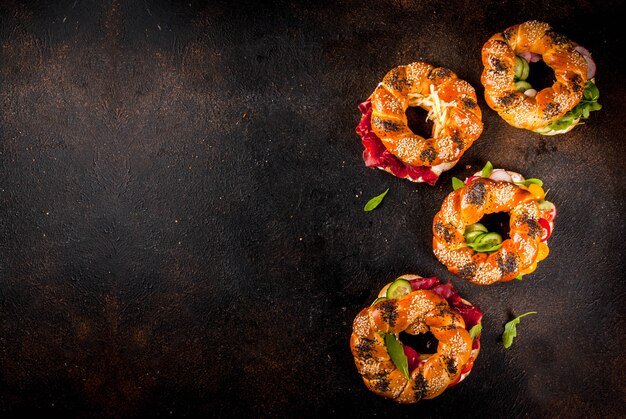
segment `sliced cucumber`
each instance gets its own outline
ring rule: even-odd
[[[543,200],[539,204],[539,206],[540,210],[544,211],[548,210],[552,210],[556,208],[554,204],[552,202]]]
[[[502,238],[500,234],[491,232],[493,233],[488,233],[484,235],[477,238],[475,242],[485,246],[485,247],[494,246],[502,243]]]
[[[520,92],[522,92],[522,93],[530,89],[532,89],[532,85],[525,81],[522,80],[515,82],[516,89]]]
[[[553,130],[548,126],[534,130],[534,132],[542,134],[545,133],[547,133]]]
[[[502,243],[499,244],[491,246],[486,246],[481,249],[482,252],[494,252],[498,250],[503,246]]]
[[[471,243],[475,242],[478,237],[483,235],[486,234],[482,231],[474,230],[476,231],[472,231],[464,236],[466,241],[466,243]]]
[[[464,233],[467,234],[474,231],[488,232],[487,228],[482,224],[480,223],[476,223],[474,224],[468,225],[465,229]]]
[[[526,80],[529,74],[529,64],[524,58],[517,56],[515,60],[514,70],[515,76],[518,80]]]
[[[372,306],[373,306],[380,302],[381,301],[388,299],[385,297],[377,297],[379,298],[375,299],[371,305]]]
[[[474,242],[475,243],[468,243],[470,244],[466,245],[476,252],[483,253],[496,251],[502,247],[502,243],[494,245],[478,243]]]
[[[412,292],[412,287],[409,281],[402,279],[396,279],[389,287],[387,290],[386,297],[390,299],[398,299],[403,297],[411,292]]]

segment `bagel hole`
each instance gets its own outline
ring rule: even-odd
[[[545,88],[553,85],[555,81],[555,75],[553,69],[548,66],[543,60],[533,63],[529,63],[529,75],[526,81],[538,92]]]
[[[430,138],[432,135],[433,127],[433,123],[431,119],[427,119],[428,113],[426,110],[418,106],[413,107],[408,107],[405,113],[407,120],[407,124],[409,129],[415,134],[424,138]]]
[[[415,335],[410,334],[405,332],[400,332],[400,340],[404,345],[409,346],[419,353],[422,354],[433,354],[437,352],[437,347],[439,342],[431,332],[422,333]]]
[[[504,240],[509,239],[510,223],[510,217],[509,213],[503,212],[496,213],[486,214],[479,222],[485,226],[489,232],[494,232],[500,234]]]

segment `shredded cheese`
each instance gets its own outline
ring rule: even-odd
[[[445,127],[448,116],[449,109],[456,106],[456,101],[446,102],[440,99],[434,85],[430,84],[429,88],[430,94],[409,93],[409,106],[419,106],[427,110],[428,114],[426,120],[432,120],[434,124],[434,128],[433,137],[438,137],[442,129]]]

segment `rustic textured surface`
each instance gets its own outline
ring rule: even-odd
[[[333,413],[388,416],[475,417],[626,417],[626,357],[624,154],[625,45],[621,28],[609,18],[620,2],[432,2],[331,2],[266,5],[167,0],[13,1],[0,4],[0,416],[30,412],[86,417],[190,416],[317,416]],[[368,392],[357,374],[348,345],[353,317],[389,279],[405,272],[442,276],[485,311],[483,349],[470,378],[437,399],[412,406],[397,406]],[[480,288],[451,277],[431,252],[431,221],[450,188],[450,176],[465,177],[488,161],[544,180],[559,210],[549,258],[525,281]],[[416,185],[364,167],[354,128],[360,117],[356,107],[390,68],[416,60],[448,67],[477,88],[486,131],[454,170],[443,175],[437,186]],[[604,108],[567,136],[545,138],[507,126],[482,100],[480,47],[493,33],[530,18],[545,20],[591,50],[599,66],[597,80]],[[532,308],[540,314],[524,319],[512,348],[505,351],[498,339],[505,321]],[[392,188],[383,204],[370,214],[361,211],[365,201],[388,187]]]

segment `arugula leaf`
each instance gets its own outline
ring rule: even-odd
[[[587,119],[589,116],[591,111],[596,111],[601,109],[603,107],[597,101],[599,98],[599,91],[597,87],[593,82],[589,80],[585,84],[583,92],[583,97],[579,103],[574,108],[568,112],[561,118],[549,124],[548,127],[554,130],[561,130],[567,128],[577,119]],[[582,124],[582,122],[578,122],[578,124]]]
[[[371,211],[377,207],[378,207],[390,189],[388,187],[383,193],[369,200],[364,207],[364,211],[368,212]]]
[[[516,328],[520,321],[522,317],[532,314],[537,314],[537,312],[532,311],[523,314],[506,323],[505,325],[504,332],[502,336],[503,342],[504,347],[508,349],[512,344],[513,340],[517,335]]]
[[[522,182],[515,182],[516,184],[525,186],[527,187],[531,185],[529,184],[536,184],[540,186],[540,187],[543,186],[543,182],[540,179],[536,178],[529,178]]]
[[[409,381],[410,379],[408,368],[408,360],[404,352],[402,343],[398,340],[394,334],[385,334],[384,339],[389,355],[395,365],[405,376]]]
[[[493,170],[493,166],[489,160],[484,167],[481,172],[481,177],[486,178],[488,178],[491,174]]]
[[[464,187],[465,185],[465,183],[461,180],[455,177],[452,177],[452,185],[454,190],[456,190]]]
[[[599,97],[599,91],[595,83],[590,80],[588,80],[585,85],[584,88],[583,95],[584,99],[589,100],[596,101]]]
[[[479,324],[474,325],[469,331],[470,336],[472,339],[473,340],[482,333],[482,324],[479,323]]]

